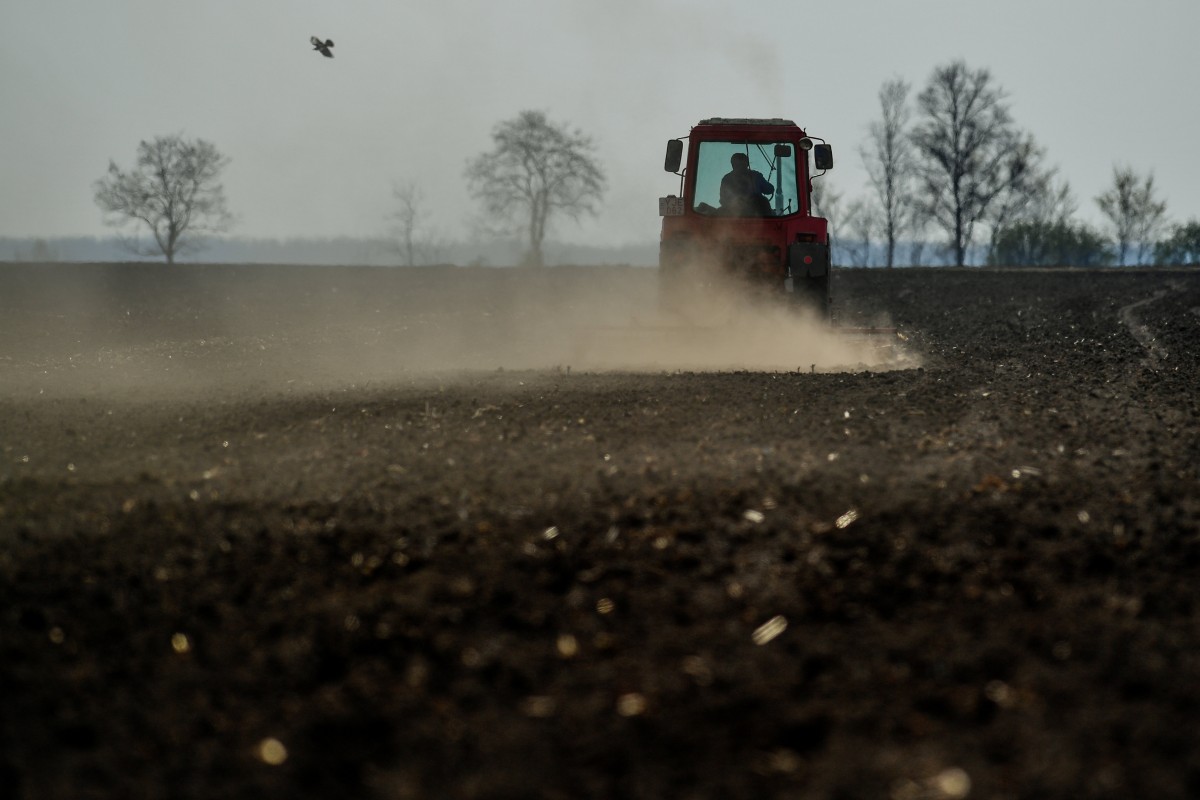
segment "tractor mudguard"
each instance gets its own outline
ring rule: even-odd
[[[830,261],[830,251],[827,245],[815,242],[797,242],[788,246],[788,268],[789,276],[793,278],[814,278],[824,276],[829,273]]]

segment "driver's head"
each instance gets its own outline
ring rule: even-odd
[[[740,153],[734,153],[731,157],[731,165],[736,170],[744,170],[749,168],[749,160],[747,154],[738,152]]]

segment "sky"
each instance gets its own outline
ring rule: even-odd
[[[1200,76],[1199,0],[546,0],[0,0],[0,237],[107,235],[92,189],[111,161],[132,167],[139,141],[173,133],[209,140],[231,160],[222,178],[237,236],[275,238],[385,235],[396,184],[418,187],[430,230],[444,240],[470,241],[485,221],[463,175],[467,161],[490,149],[493,126],[529,108],[591,136],[609,185],[595,217],[554,222],[549,238],[578,244],[619,245],[653,242],[658,234],[657,198],[678,190],[678,178],[662,171],[664,144],[706,117],[785,117],[833,144],[836,162],[829,183],[847,202],[870,192],[860,152],[879,113],[878,90],[889,79],[904,78],[919,92],[936,68],[961,58],[973,69],[986,68],[1006,94],[1017,126],[1032,133],[1075,194],[1081,220],[1101,224],[1094,198],[1111,185],[1114,165],[1152,175],[1173,222],[1200,217],[1200,106],[1189,93]],[[322,58],[307,42],[311,35],[334,39],[335,59]]]

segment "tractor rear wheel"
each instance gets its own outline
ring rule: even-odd
[[[821,276],[800,278],[794,279],[791,294],[793,304],[806,313],[814,314],[823,321],[829,321],[830,315],[829,274]]]

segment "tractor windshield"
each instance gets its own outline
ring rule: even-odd
[[[694,212],[711,215],[768,217],[789,215],[800,211],[797,175],[797,148],[791,143],[759,142],[702,141],[699,146],[692,205]]]

